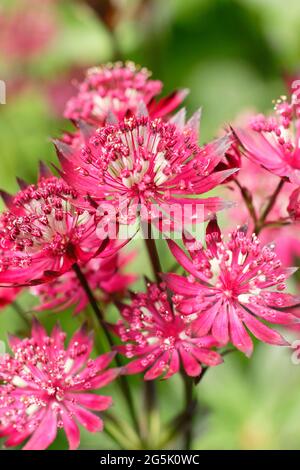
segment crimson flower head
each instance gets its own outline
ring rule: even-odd
[[[153,380],[162,375],[165,380],[180,371],[181,364],[188,376],[200,376],[202,369],[201,363],[210,366],[216,366],[222,362],[221,356],[211,348],[218,345],[213,336],[204,336],[198,333],[194,317],[182,315],[171,307],[165,289],[161,286],[148,283],[147,292],[134,294],[130,305],[120,305],[122,318],[114,328],[124,344],[115,348],[128,358],[136,358],[124,368],[127,374],[145,373],[144,380]]]
[[[123,269],[132,257],[132,254],[124,255],[117,253],[112,256],[103,258],[100,257],[91,259],[86,263],[81,263],[80,268],[93,292],[98,301],[104,302],[108,302],[123,296],[126,292],[130,284],[136,280],[136,275],[123,272]],[[35,309],[38,311],[54,309],[60,311],[75,305],[74,314],[78,314],[87,307],[89,300],[75,272],[71,270],[51,282],[40,285],[32,288],[32,292],[40,298],[40,305]],[[0,306],[1,304],[1,289],[0,291]]]
[[[50,175],[44,170],[48,174],[40,177],[37,185],[31,185],[27,186],[21,183],[22,188],[14,197],[2,192],[3,198],[9,209],[0,216],[0,242],[2,251],[0,255],[0,285],[5,286],[34,285],[46,282],[68,271],[75,262],[85,262],[100,252],[106,241],[100,241],[96,235],[97,219],[93,212],[79,209],[74,205],[78,197],[76,191],[72,189],[61,179]]]
[[[204,335],[210,333],[223,346],[230,342],[249,357],[254,349],[248,330],[260,340],[267,343],[279,345],[288,345],[281,335],[267,326],[264,321],[275,324],[290,324],[297,321],[295,316],[286,310],[299,303],[299,299],[289,294],[281,292],[285,289],[285,281],[295,270],[291,268],[283,268],[280,261],[275,254],[273,245],[261,246],[258,239],[255,235],[247,236],[245,227],[241,227],[230,234],[227,242],[223,240],[218,225],[214,220],[208,224],[206,239],[206,248],[202,247],[200,243],[190,238],[184,240],[189,256],[179,247],[173,241],[169,241],[169,246],[177,261],[190,273],[187,277],[171,273],[164,276],[168,287],[176,294],[173,299],[178,310],[184,315],[197,314],[196,327],[197,332]]]
[[[275,114],[269,117],[260,114],[251,118],[248,126],[235,129],[236,134],[241,143],[244,148],[246,156],[256,163],[278,176],[288,178],[290,182],[299,185],[300,183],[300,146],[299,142],[300,122],[300,110],[299,105],[292,100],[290,102],[283,96],[277,103],[275,109]]]
[[[159,119],[154,120],[146,116],[133,117],[97,130],[86,138],[86,143],[81,148],[69,146],[64,143],[58,143],[58,153],[63,168],[62,177],[82,196],[87,195],[98,203],[105,201],[119,213],[123,223],[127,224],[135,221],[140,214],[143,219],[154,220],[158,213],[163,213],[165,219],[177,218],[173,207],[179,208],[178,214],[182,215],[185,205],[201,207],[203,219],[229,205],[217,197],[201,198],[194,198],[214,188],[237,170],[233,169],[214,172],[216,167],[222,158],[228,146],[228,136],[201,147],[197,143],[198,113],[185,123],[184,112],[179,112],[171,122],[164,122]],[[145,209],[143,215],[140,208]]]
[[[0,363],[0,437],[6,437],[5,445],[9,447],[19,445],[27,440],[24,449],[31,450],[44,450],[55,440],[58,429],[63,428],[66,434],[71,449],[75,449],[79,446],[80,440],[79,423],[90,432],[98,432],[103,430],[103,423],[101,418],[88,410],[105,411],[112,403],[111,397],[93,394],[89,391],[102,388],[116,378],[119,373],[118,369],[105,370],[113,358],[114,353],[105,354],[95,359],[89,359],[93,344],[92,340],[83,327],[73,336],[66,349],[64,345],[65,335],[57,325],[49,337],[41,325],[35,321],[32,331],[32,336],[23,340],[13,337],[9,340],[13,355],[7,354],[2,357]]]
[[[83,82],[79,84],[77,95],[70,99],[67,104],[65,109],[64,116],[75,121],[81,120],[98,127],[104,125],[106,121],[112,114],[119,119],[123,119],[125,116],[136,114],[142,103],[146,107],[152,117],[162,117],[172,112],[183,100],[187,94],[187,90],[180,90],[156,102],[154,97],[162,92],[162,84],[159,80],[150,80],[151,73],[145,68],[138,68],[134,63],[130,62],[123,64],[117,61],[117,63],[89,69]]]

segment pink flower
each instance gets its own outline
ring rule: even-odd
[[[216,366],[222,362],[221,356],[210,348],[217,346],[217,342],[210,336],[204,336],[198,333],[193,316],[182,316],[170,306],[166,291],[157,285],[148,283],[147,293],[139,293],[133,296],[131,305],[122,304],[120,308],[123,319],[113,328],[125,345],[118,346],[117,350],[129,358],[137,358],[125,367],[125,373],[134,374],[146,371],[144,380],[152,380],[162,375],[166,379],[179,372],[181,363],[187,375],[192,376],[199,376],[202,370],[201,363],[210,366]]]
[[[189,258],[173,241],[169,241],[169,247],[177,260],[189,273],[188,277],[181,276],[176,274],[168,274],[164,276],[168,286],[175,294],[174,299],[178,310],[184,315],[197,314],[198,318],[195,322],[198,334],[206,334],[211,333],[220,344],[225,345],[229,342],[248,356],[252,354],[253,346],[248,330],[257,338],[267,343],[281,345],[287,344],[280,334],[274,331],[260,320],[275,324],[289,324],[296,321],[295,317],[286,310],[299,302],[298,298],[282,292],[285,288],[285,280],[296,270],[292,268],[283,268],[275,253],[272,245],[262,247],[258,238],[254,235],[247,237],[245,228],[241,227],[230,234],[227,242],[223,241],[218,225],[214,220],[208,224],[205,250],[198,241],[184,238],[185,246],[189,253]]]
[[[261,232],[259,236],[261,243],[265,244],[274,243],[276,252],[284,266],[289,266],[296,262],[296,257],[300,256],[300,241],[298,235],[298,227],[294,224],[280,226],[276,227],[276,223],[279,219],[286,220],[289,215],[287,209],[291,193],[297,186],[286,181],[275,203],[266,220],[266,223],[275,222],[274,226],[269,226]],[[243,156],[241,160],[241,168],[236,179],[247,192],[251,198],[252,204],[258,217],[261,215],[271,197],[280,181],[280,177],[276,176]],[[236,203],[228,213],[228,220],[234,220],[236,225],[242,225],[247,224],[250,232],[254,230],[254,224],[247,207],[241,195],[241,191],[234,183],[230,183],[227,197]]]
[[[80,265],[81,270],[94,293],[97,299],[103,302],[108,302],[124,295],[129,285],[137,279],[135,275],[122,272],[122,268],[131,260],[132,254],[125,256],[117,254],[107,258],[93,258],[86,263]],[[78,314],[87,307],[89,300],[78,279],[74,271],[69,271],[53,281],[36,287],[32,288],[32,292],[39,297],[41,304],[35,309],[41,311],[47,309],[53,309],[60,311],[72,306],[76,306],[74,313]]]
[[[38,184],[27,186],[21,181],[22,188],[14,197],[2,192],[3,198],[9,209],[0,216],[0,247],[3,251],[0,255],[0,285],[7,286],[36,285],[50,280],[68,271],[75,262],[85,262],[100,253],[103,248],[107,246],[107,240],[100,241],[96,234],[98,220],[94,213],[90,211],[79,209],[73,205],[77,200],[77,193],[62,180],[48,174],[48,170],[43,168]]]
[[[296,188],[293,192],[290,197],[289,203],[287,209],[289,214],[294,221],[300,221],[300,188]]]
[[[39,54],[47,48],[55,36],[57,29],[57,21],[53,6],[49,0],[43,0],[42,4],[39,0],[18,0],[16,7],[8,9],[3,9],[0,13],[0,51],[5,54],[6,59],[18,61],[18,65],[26,59],[30,59]]]
[[[83,196],[87,195],[97,203],[105,201],[119,212],[121,223],[131,223],[139,217],[148,220],[162,217],[162,211],[166,220],[171,220],[174,207],[179,208],[178,220],[182,215],[185,205],[190,205],[195,209],[197,205],[203,210],[202,218],[207,218],[217,211],[231,205],[216,197],[202,198],[190,198],[196,195],[201,195],[214,188],[237,170],[214,171],[221,160],[228,146],[228,137],[219,139],[200,148],[196,142],[198,129],[198,113],[185,123],[184,112],[179,112],[170,122],[166,123],[159,120],[153,120],[147,117],[135,117],[98,129],[85,137],[86,144],[79,150],[77,145],[71,146],[61,142],[57,144],[59,156],[63,168],[62,177]],[[147,214],[141,212],[140,206]]]
[[[93,394],[88,391],[100,389],[115,379],[119,373],[118,369],[105,370],[113,358],[113,353],[104,354],[93,360],[89,358],[94,343],[83,327],[74,335],[66,349],[64,345],[65,335],[58,326],[54,328],[50,337],[39,323],[35,322],[32,331],[32,337],[22,340],[15,337],[10,338],[10,344],[13,355],[6,354],[0,361],[0,417],[0,437],[6,437],[6,446],[15,446],[20,444],[29,437],[24,449],[29,450],[44,450],[56,439],[57,429],[63,428],[68,439],[70,449],[75,449],[79,446],[80,440],[79,424],[86,428],[89,432],[98,432],[103,430],[103,423],[99,416],[87,410],[105,411],[112,403],[111,397]]]
[[[114,114],[119,120],[137,113],[142,103],[148,108],[149,112],[152,117],[161,117],[171,113],[183,100],[187,94],[187,90],[180,90],[156,102],[153,98],[160,93],[162,89],[162,82],[155,80],[150,80],[151,73],[145,68],[139,69],[134,63],[130,62],[124,64],[117,62],[118,63],[88,69],[85,80],[79,84],[77,95],[70,99],[67,104],[64,113],[65,117],[76,121],[82,120],[98,127],[104,125],[108,117]]]
[[[299,109],[292,101],[288,102],[284,97],[282,100],[278,100],[275,110],[277,113],[270,117],[259,114],[251,119],[248,126],[235,129],[236,134],[245,150],[245,155],[254,162],[261,165],[268,170],[278,176],[288,178],[291,183],[300,185],[300,149],[299,144],[300,130]]]

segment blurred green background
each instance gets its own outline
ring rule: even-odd
[[[186,102],[189,113],[203,105],[202,142],[216,135],[220,128],[246,109],[268,110],[273,98],[285,93],[284,76],[296,72],[300,64],[300,0],[290,0],[284,3],[280,0],[111,0],[44,0],[51,15],[51,33],[44,46],[33,54],[13,54],[2,48],[0,32],[0,79],[7,83],[7,104],[0,106],[0,127],[1,145],[0,168],[0,187],[8,191],[16,191],[15,175],[31,181],[35,181],[37,161],[55,162],[56,158],[50,139],[71,126],[60,117],[64,102],[73,91],[70,85],[72,77],[80,77],[85,67],[117,59],[130,59],[152,70],[154,78],[163,80],[165,94],[179,87],[190,88],[191,92]],[[253,357],[249,362],[237,352],[227,358],[225,364],[209,372],[198,389],[201,412],[196,424],[197,433],[193,445],[195,449],[300,449],[300,368],[291,363],[289,350],[257,343]],[[181,399],[181,386],[177,378],[160,385],[161,411],[164,418],[171,416]],[[0,339],[4,339],[7,333],[22,330],[23,325],[11,308],[0,313]],[[81,448],[112,448],[112,444],[105,435],[92,436],[84,433]],[[22,11],[24,1],[0,1],[0,14],[3,25],[14,7]],[[59,316],[63,325],[71,333],[80,322],[67,312]],[[131,269],[143,274],[146,254],[141,250]],[[36,8],[33,0],[25,0],[26,9],[38,17],[44,1]],[[29,308],[34,300],[25,293],[19,301]],[[57,316],[48,312],[41,317],[49,324],[53,324]],[[65,444],[63,436],[51,448],[63,448]],[[164,258],[165,267],[171,262],[169,258]],[[135,377],[132,382],[137,385],[138,381]]]

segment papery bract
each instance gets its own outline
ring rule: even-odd
[[[242,158],[240,149],[240,145],[238,140],[233,134],[229,133],[229,140],[230,144],[219,164],[216,166],[215,170],[218,171],[232,169],[239,169],[241,166],[241,162]],[[239,172],[235,172],[226,179],[225,183],[237,178]]]
[[[176,259],[189,273],[188,277],[181,276],[176,274],[165,274],[164,278],[169,288],[176,294],[173,298],[177,308],[183,315],[197,314],[196,331],[200,334],[206,334],[211,333],[220,344],[225,345],[230,342],[249,357],[252,353],[253,345],[248,331],[262,341],[270,344],[283,345],[288,345],[281,335],[268,327],[263,321],[273,324],[289,324],[297,321],[295,316],[287,310],[298,304],[300,299],[282,292],[285,288],[285,280],[296,270],[292,268],[284,268],[275,253],[273,245],[263,246],[255,235],[247,236],[245,227],[241,227],[230,234],[227,242],[223,241],[217,222],[213,220],[208,224],[205,249],[200,243],[190,238],[185,238],[185,246],[188,251],[189,257],[173,241],[169,241],[169,246]]]
[[[103,430],[103,424],[101,418],[88,410],[102,411],[111,406],[112,400],[110,396],[103,396],[90,393],[91,390],[98,390],[113,381],[119,373],[119,369],[111,369],[105,370],[113,359],[114,353],[108,353],[93,359],[89,359],[93,344],[91,336],[82,327],[73,337],[66,349],[64,345],[65,335],[58,326],[54,328],[50,337],[39,323],[35,322],[32,331],[32,337],[23,340],[13,337],[9,340],[13,355],[6,354],[1,358],[0,365],[0,419],[0,437],[6,437],[5,444],[8,447],[19,445],[29,438],[23,449],[30,450],[44,450],[55,440],[58,429],[63,428],[67,437],[70,449],[75,449],[79,446],[80,440],[79,424],[86,428],[89,432],[98,432]]]

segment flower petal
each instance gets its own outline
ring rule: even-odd
[[[244,352],[247,357],[250,357],[253,351],[253,344],[251,339],[249,335],[243,325],[234,306],[230,304],[228,306],[228,311],[230,330],[230,334],[231,340],[234,346],[241,351]]]
[[[63,414],[62,412],[62,417],[63,425],[68,441],[70,450],[75,450],[79,447],[80,441],[80,432],[75,420],[70,417],[67,410],[64,410]]]
[[[56,413],[49,406],[40,422],[40,423],[30,439],[24,447],[24,450],[43,450],[49,447],[50,444],[55,440],[57,432],[57,420]]]
[[[289,344],[281,335],[265,325],[254,317],[254,316],[246,312],[245,311],[244,318],[244,322],[249,330],[253,333],[253,335],[262,341],[271,344],[279,345],[284,346],[288,346]]]

